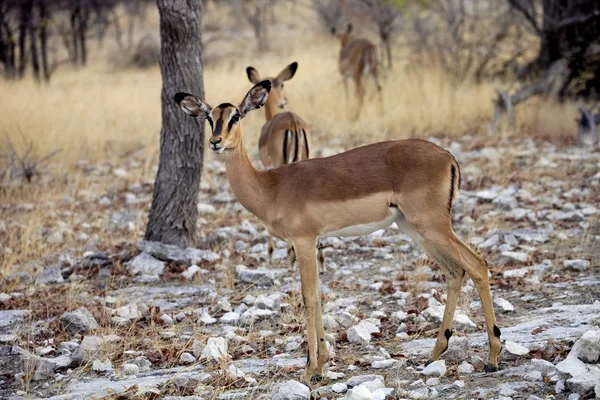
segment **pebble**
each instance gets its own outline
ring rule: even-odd
[[[590,261],[586,260],[577,259],[575,260],[565,260],[563,263],[564,267],[568,270],[577,271],[584,271],[590,268]]]
[[[524,356],[528,354],[529,353],[529,349],[517,343],[510,341],[506,340],[504,344],[504,350],[509,353],[515,356]]]
[[[196,360],[196,358],[191,354],[187,352],[185,352],[181,354],[180,358],[180,362],[183,364],[190,364],[195,362]]]
[[[422,370],[421,373],[422,374],[426,376],[441,377],[445,375],[446,373],[446,364],[445,360],[438,360],[431,363]]]
[[[294,380],[289,380],[281,384],[280,384],[272,400],[310,400],[311,396],[310,389],[305,385],[301,383]]]

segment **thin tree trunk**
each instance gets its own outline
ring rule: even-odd
[[[30,14],[29,34],[30,38],[30,49],[31,61],[33,73],[35,80],[39,82],[40,78],[40,66],[39,64],[38,53],[36,35],[37,34],[36,27],[33,23],[33,16]],[[33,11],[33,9],[30,10]]]
[[[19,56],[18,77],[23,78],[25,72],[27,59],[26,54],[26,38],[28,31],[31,13],[31,1],[26,0],[21,3],[20,12],[19,35]]]
[[[162,124],[159,166],[154,186],[153,197],[145,238],[149,240],[178,245],[182,247],[193,245],[196,236],[197,204],[202,166],[204,145],[204,119],[191,118],[179,110],[173,100],[174,93],[184,90],[204,98],[201,34],[201,0],[157,0],[160,17],[161,51],[160,62],[163,85],[161,93]]]
[[[77,64],[79,59],[78,44],[77,36],[78,28],[78,22],[80,13],[80,9],[78,3],[77,5],[77,0],[74,0],[73,8],[71,11],[71,19],[70,17],[71,25],[72,47],[73,51],[72,52],[72,63]]]
[[[86,38],[88,26],[88,21],[90,12],[88,4],[81,10],[79,19],[80,23],[78,33],[78,38],[80,45],[81,65],[85,66],[87,62],[87,49]]]
[[[43,74],[45,82],[49,82],[50,78],[50,73],[48,63],[47,40],[47,26],[49,19],[48,11],[46,3],[46,0],[39,0],[40,24],[40,43],[41,57]]]

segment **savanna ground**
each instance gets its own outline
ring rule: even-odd
[[[144,232],[158,160],[161,80],[158,67],[142,70],[118,67],[120,54],[108,43],[92,52],[88,68],[60,67],[49,85],[36,85],[32,80],[0,82],[0,127],[3,152],[8,150],[7,137],[20,153],[30,140],[39,156],[61,149],[31,182],[5,182],[0,189],[0,273],[2,278],[0,310],[31,310],[18,325],[1,327],[3,335],[13,330],[17,337],[3,336],[4,345],[17,345],[34,353],[57,356],[62,342],[79,341],[83,335],[69,335],[58,319],[63,313],[85,306],[99,322],[94,336],[118,335],[114,342],[107,341],[78,367],[58,369],[51,380],[34,380],[36,366],[25,363],[24,373],[2,375],[1,396],[46,397],[52,395],[119,398],[114,392],[130,389],[122,398],[133,398],[138,389],[159,385],[144,396],[195,395],[199,398],[269,398],[279,381],[300,378],[305,355],[298,273],[281,259],[277,260],[279,279],[267,288],[241,282],[235,266],[265,267],[266,235],[260,222],[236,203],[226,181],[222,159],[207,151],[202,179],[198,247],[216,252],[221,260],[206,264],[189,279],[180,276],[187,266],[170,262],[158,282],[143,284],[130,275],[124,264],[136,255],[136,244]],[[410,56],[397,49],[394,70],[384,70],[383,113],[369,81],[367,101],[357,121],[351,120],[356,104],[353,96],[346,96],[337,69],[338,41],[325,33],[310,10],[297,5],[286,5],[270,32],[272,51],[257,55],[249,29],[242,29],[235,37],[207,45],[204,77],[207,102],[239,101],[250,86],[244,69],[251,64],[263,75],[275,74],[292,61],[300,63],[296,76],[286,84],[287,106],[312,124],[314,155],[325,156],[369,142],[413,137],[428,138],[451,150],[462,165],[463,185],[454,220],[459,236],[479,247],[490,263],[493,295],[513,303],[515,310],[497,314],[506,339],[526,345],[531,353],[517,358],[504,357],[501,366],[505,372],[461,374],[456,367],[463,360],[448,360],[448,375],[427,395],[449,397],[493,397],[502,383],[513,382],[515,395],[555,395],[556,376],[523,384],[524,367],[533,357],[559,362],[582,332],[599,323],[599,246],[600,152],[574,148],[576,107],[571,103],[556,104],[533,99],[517,108],[517,128],[487,136],[496,82],[458,84],[434,66],[410,64]],[[386,387],[396,388],[399,397],[418,377],[438,328],[426,309],[444,301],[441,272],[397,230],[391,228],[370,237],[325,241],[328,270],[322,276],[323,296],[336,345],[329,369],[345,377],[331,376],[313,387],[325,398],[343,397],[329,390],[332,384],[356,374],[383,373]],[[458,325],[457,336],[467,336],[472,345],[467,358],[479,370],[486,355],[482,316],[473,287],[467,282],[459,308],[475,323]],[[198,320],[204,313],[218,319],[231,310],[242,313],[260,294],[273,295],[278,304],[267,318],[248,325]],[[229,357],[214,365],[203,359],[182,366],[181,356],[217,336],[229,338]],[[375,318],[380,325],[369,346],[349,343],[341,311],[360,319]],[[244,143],[258,166],[256,143],[264,118],[261,110],[243,120]],[[142,315],[126,324],[114,323],[115,308],[138,302]],[[132,377],[121,372],[121,365],[140,356],[152,362],[151,370]],[[66,281],[47,285],[35,284],[37,274],[50,266],[59,266]],[[218,21],[229,20],[226,10],[208,8],[203,29],[217,36]],[[371,370],[380,353],[382,346],[397,363],[389,369]],[[587,270],[567,270],[562,261],[570,259],[590,260]],[[116,372],[92,371],[94,360],[110,360]],[[158,15],[152,14],[138,35],[157,31]],[[106,252],[103,263],[81,262],[97,252]],[[246,374],[231,373],[231,364]],[[466,386],[450,385],[459,378]],[[505,272],[525,267],[519,274]],[[170,315],[172,324],[159,317]],[[392,315],[403,310],[408,316]]]

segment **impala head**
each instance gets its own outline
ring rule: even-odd
[[[341,41],[342,45],[344,45],[348,42],[349,36],[352,31],[353,27],[351,23],[350,22],[347,26],[345,31],[341,30],[339,30],[335,27],[331,27],[331,34],[337,37]]]
[[[246,70],[248,78],[252,83],[256,84],[262,80],[267,80],[271,81],[272,85],[268,100],[266,105],[275,108],[279,108],[283,109],[287,103],[287,99],[284,94],[284,82],[290,80],[295,74],[298,66],[298,62],[293,62],[282,70],[276,77],[271,77],[261,78],[257,70],[249,65]]]
[[[212,134],[209,140],[211,150],[216,153],[221,153],[226,150],[235,148],[241,143],[241,128],[239,122],[250,111],[260,108],[266,103],[271,87],[271,83],[268,79],[260,82],[252,87],[238,106],[228,103],[223,103],[213,108],[197,96],[190,94],[180,92],[174,95],[174,100],[185,113],[191,116],[205,118],[211,126],[212,130]]]

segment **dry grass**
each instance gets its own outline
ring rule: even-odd
[[[350,120],[357,106],[352,85],[350,97],[345,95],[337,67],[338,44],[336,39],[321,32],[309,10],[298,6],[286,5],[278,23],[271,28],[272,53],[257,54],[253,51],[254,41],[248,29],[231,39],[208,44],[206,58],[210,60],[205,70],[206,100],[213,105],[226,101],[239,101],[250,86],[245,74],[245,66],[252,65],[265,75],[275,74],[291,61],[299,61],[298,74],[286,85],[290,108],[312,124],[317,144],[345,148],[378,140],[434,135],[454,136],[470,133],[483,135],[492,112],[493,82],[456,84],[435,66],[407,65],[400,49],[394,70],[385,72],[383,98],[385,103],[383,113],[377,100],[373,83],[368,80],[369,97],[356,122]],[[92,49],[93,56],[88,67],[80,70],[65,66],[59,69],[50,85],[38,87],[31,79],[16,82],[0,81],[0,134],[15,138],[20,129],[26,138],[34,140],[39,152],[64,149],[57,159],[70,165],[80,159],[100,160],[117,158],[143,144],[148,146],[150,155],[155,155],[159,145],[161,80],[158,67],[148,70],[113,70],[107,56],[115,52],[108,41],[103,49]],[[519,133],[547,136],[573,136],[575,109],[572,104],[557,104],[532,101],[517,108]],[[244,121],[247,147],[254,148],[259,130],[264,120],[263,112],[256,112]],[[210,5],[206,22],[217,16],[227,21],[227,10]],[[156,31],[157,16],[151,11],[145,31]],[[311,34],[299,20],[311,21]],[[290,11],[301,18],[289,18]],[[218,34],[210,31],[207,36]]]

